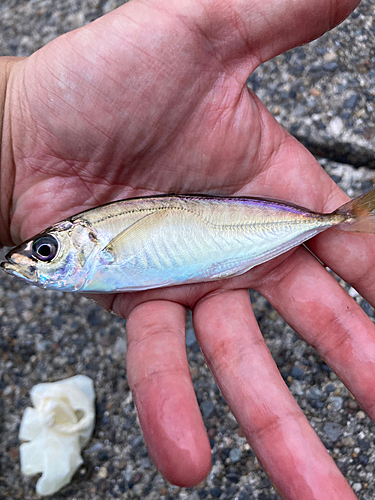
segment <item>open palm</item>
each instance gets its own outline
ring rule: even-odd
[[[4,234],[3,243],[15,243],[72,214],[117,199],[148,194],[170,192],[262,195],[286,200],[320,211],[332,211],[347,199],[306,150],[279,125],[245,85],[248,75],[262,62],[287,49],[317,37],[343,19],[359,3],[355,0],[279,0],[275,1],[241,0],[221,1],[205,0],[133,1],[85,27],[62,36],[23,61],[11,61],[3,128],[1,215]],[[208,472],[211,461],[210,449],[195,397],[186,357],[184,335],[186,305],[192,309],[197,339],[218,384],[249,441],[281,495],[289,499],[347,499],[355,497],[287,389],[267,349],[252,312],[248,288],[260,290],[295,330],[311,343],[337,373],[370,416],[375,418],[375,328],[365,314],[307,250],[300,247],[239,277],[215,283],[98,297],[99,304],[128,319],[128,374],[148,447],[159,469],[173,483],[189,486],[200,482]],[[310,248],[326,264],[374,304],[374,237],[330,231],[312,240]]]

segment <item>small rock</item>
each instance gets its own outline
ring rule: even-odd
[[[249,471],[255,471],[259,469],[259,467],[257,463],[256,463],[254,459],[251,459],[246,462],[246,466]]]
[[[237,435],[242,438],[245,438],[246,436],[246,434],[244,430],[240,427],[239,427],[237,431]]]
[[[307,394],[307,398],[311,400],[320,400],[323,394],[321,390],[316,387],[313,387]]]
[[[195,490],[188,498],[188,500],[200,500],[200,498],[197,492]]]
[[[303,377],[304,373],[303,369],[297,366],[293,366],[292,370],[291,371],[291,376],[296,379],[300,379]]]
[[[151,461],[149,457],[145,457],[140,460],[142,467],[146,469],[150,468],[152,465]]]
[[[342,409],[343,405],[343,398],[341,397],[332,397],[330,401],[335,410],[339,410]]]
[[[358,458],[360,463],[364,466],[366,466],[369,460],[369,458],[366,454],[362,453],[360,454],[359,454]]]
[[[132,466],[129,464],[128,464],[125,471],[125,478],[128,483],[131,479],[132,475]]]
[[[338,68],[338,64],[335,62],[329,62],[325,65],[325,69],[332,72],[336,70]]]
[[[332,52],[328,52],[324,54],[323,58],[326,63],[328,63],[336,60],[337,58],[337,54]]]
[[[321,92],[317,89],[314,87],[313,86],[310,90],[310,94],[316,97],[320,97],[321,96]]]
[[[241,457],[241,451],[239,448],[235,448],[230,451],[229,457],[232,462],[235,463],[239,461]]]
[[[351,400],[350,402],[349,400],[348,406],[349,408],[354,410],[358,409],[358,403],[355,401]]]
[[[363,439],[362,438],[359,442],[359,443],[361,450],[366,451],[370,448],[370,443],[367,441]]]
[[[191,346],[195,343],[197,342],[197,341],[194,330],[191,328],[186,331],[186,344],[187,346]]]
[[[343,107],[349,109],[354,109],[357,104],[359,100],[359,95],[357,94],[353,94],[343,103]]]
[[[86,453],[94,453],[102,449],[104,445],[101,443],[97,443],[90,447],[91,448],[86,449]]]
[[[268,478],[266,478],[262,480],[259,485],[259,489],[263,489],[267,488],[271,486],[271,484]]]
[[[330,122],[327,128],[329,133],[336,137],[340,136],[344,129],[344,123],[340,117],[334,117]]]
[[[248,493],[242,490],[238,496],[238,500],[252,500],[254,499],[253,495],[251,495]]]
[[[328,384],[325,388],[325,392],[330,393],[335,391],[335,386],[331,384]]]
[[[13,459],[17,459],[19,456],[19,448],[17,447],[11,447],[8,452],[9,456]]]
[[[352,287],[350,287],[349,291],[348,289],[348,294],[353,298],[355,298],[359,296],[359,293]]]
[[[12,388],[9,384],[3,391],[2,394],[5,396],[9,396],[12,392]]]
[[[238,483],[241,477],[239,473],[233,472],[233,473],[231,472],[227,474],[226,477],[228,480],[229,481],[233,483]]]
[[[140,482],[143,476],[144,475],[140,472],[136,472],[133,477],[132,479],[135,484]]]
[[[214,410],[214,404],[210,401],[205,401],[201,403],[200,408],[202,413],[204,417],[208,417],[207,418],[211,416]]]
[[[297,395],[302,396],[304,393],[301,382],[297,380],[295,380],[290,387],[290,389],[291,393]]]
[[[216,428],[210,428],[207,433],[209,434],[207,435],[211,438],[214,438],[216,436],[217,432]]]
[[[354,439],[352,437],[348,436],[341,439],[341,441],[342,445],[346,447],[353,447],[355,443]]]
[[[343,426],[340,426],[342,425],[336,423],[328,422],[329,423],[325,424],[323,429],[328,438],[333,442],[337,441],[338,439],[342,434],[344,430]]]
[[[210,492],[213,498],[219,498],[221,496],[222,492],[221,488],[217,487],[210,489]]]
[[[358,493],[362,488],[362,487],[361,483],[354,483],[352,487],[353,491],[356,493]]]
[[[126,340],[122,337],[118,337],[113,347],[113,350],[115,354],[115,357],[118,359],[126,355],[127,349],[127,344]]]
[[[106,467],[102,466],[101,466],[98,471],[98,477],[102,479],[106,479],[108,476],[108,469]]]

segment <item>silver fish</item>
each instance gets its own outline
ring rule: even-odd
[[[215,197],[196,195],[170,195],[131,199],[115,202],[83,212],[54,225],[10,251],[0,265],[5,271],[30,283],[44,288],[84,292],[126,292],[181,284],[212,281],[236,276],[291,249],[330,227],[336,226],[343,230],[362,232],[375,232],[375,217],[371,213],[375,207],[375,189],[349,202],[329,214],[316,213],[304,208],[278,201],[260,198],[240,197]]]

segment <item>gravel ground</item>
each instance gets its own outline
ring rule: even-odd
[[[92,302],[76,295],[41,290],[21,284],[3,273],[0,277],[0,412],[2,419],[0,430],[0,498],[35,500],[35,478],[25,478],[20,474],[18,431],[24,409],[30,405],[29,390],[39,382],[54,381],[80,373],[93,377],[97,396],[97,421],[93,437],[83,453],[85,463],[76,474],[71,484],[52,497],[57,500],[141,499],[205,499],[274,500],[278,497],[244,437],[208,370],[195,338],[190,315],[187,320],[186,337],[187,351],[196,393],[211,441],[213,468],[206,481],[192,489],[177,488],[167,483],[157,471],[147,453],[126,377],[126,322],[101,310]],[[279,120],[314,151],[324,156],[356,165],[374,165],[375,131],[373,119],[375,88],[374,24],[373,20],[374,0],[366,0],[344,25],[307,46],[298,48],[269,62],[253,74],[248,82]],[[375,497],[374,463],[375,459],[375,427],[345,387],[318,355],[281,318],[260,294],[250,291],[255,313],[267,343],[290,390],[360,499],[369,500]],[[114,1],[40,0],[26,2],[3,0],[0,7],[0,55],[27,55],[58,35],[88,22],[123,3]],[[365,167],[359,168],[322,159],[321,163],[337,183],[352,197],[374,186],[375,172]],[[370,317],[374,318],[374,311],[354,290],[342,283]]]
[[[253,73],[248,81],[249,87],[255,91],[281,124],[285,127],[315,154],[337,161],[359,166],[375,167],[375,125],[374,121],[375,99],[375,0],[367,0],[362,2],[356,10],[342,25],[308,45],[291,50],[264,64]]]

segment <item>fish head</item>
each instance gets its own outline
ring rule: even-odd
[[[9,251],[5,257],[5,261],[1,263],[1,267],[8,273],[36,286],[48,289],[55,289],[67,291],[78,291],[83,287],[88,275],[87,263],[94,250],[98,245],[98,240],[94,231],[83,221],[68,222],[64,221],[50,228]]]

